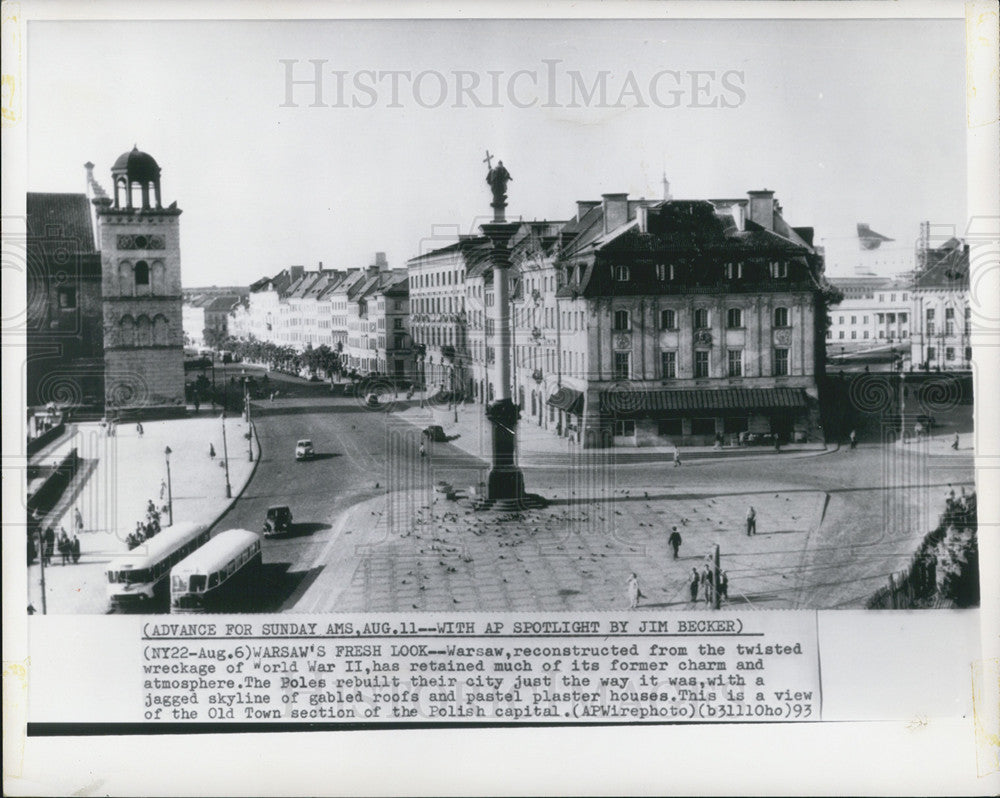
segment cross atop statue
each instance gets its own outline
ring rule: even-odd
[[[487,163],[488,170],[492,170],[492,165],[491,160],[493,156],[489,152],[487,148],[486,152],[486,156],[483,160],[484,163]]]

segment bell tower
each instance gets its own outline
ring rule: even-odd
[[[102,270],[106,403],[109,410],[126,410],[141,414],[163,415],[167,410],[181,415],[185,410],[179,228],[180,211],[173,202],[167,209],[162,206],[161,170],[154,158],[136,147],[118,157],[111,170],[113,195],[94,197]]]

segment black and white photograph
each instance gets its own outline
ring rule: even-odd
[[[71,722],[171,726],[310,721],[331,732],[356,724],[709,723],[886,719],[931,680],[926,674],[888,672],[938,639],[942,692],[924,699],[987,735],[995,718],[996,667],[981,636],[995,605],[996,504],[997,258],[995,74],[970,42],[996,40],[996,9],[947,2],[878,13],[884,5],[755,4],[714,14],[698,4],[619,5],[588,17],[563,9],[531,18],[375,4],[380,13],[296,7],[282,20],[256,6],[107,9],[105,15],[40,3],[4,4],[4,617],[17,616],[40,683],[64,686],[25,699],[29,735],[69,736]],[[216,644],[218,665],[245,657],[246,671],[225,689],[150,678],[193,672],[206,655],[167,652]],[[845,648],[855,635],[895,686],[871,703],[845,688],[856,664]],[[995,736],[965,773],[927,789],[972,794],[996,765]],[[115,653],[114,679],[69,712],[60,697],[97,683],[98,658]],[[909,652],[882,651],[876,627]],[[127,705],[90,714],[103,695]],[[643,790],[627,779],[602,789]]]

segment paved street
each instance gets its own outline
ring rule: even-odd
[[[305,612],[443,610],[593,610],[626,608],[626,578],[635,571],[643,594],[639,608],[690,608],[688,577],[718,545],[729,582],[728,604],[761,608],[858,607],[896,571],[905,566],[923,535],[934,526],[949,485],[972,487],[972,434],[963,434],[960,452],[950,450],[951,432],[908,446],[863,442],[856,450],[812,447],[783,450],[684,450],[683,466],[673,466],[671,449],[586,451],[529,425],[522,425],[520,460],[529,490],[550,499],[549,507],[521,514],[473,511],[464,497],[487,474],[488,428],[476,404],[453,409],[420,407],[419,398],[386,396],[378,409],[365,408],[355,397],[331,397],[327,385],[271,374],[278,397],[256,402],[254,413],[262,453],[252,478],[227,512],[222,469],[206,453],[210,441],[221,455],[221,424],[214,412],[181,421],[147,423],[141,440],[132,427],[122,427],[114,440],[103,437],[97,425],[83,426],[73,445],[81,446],[89,477],[52,514],[70,530],[74,506],[85,512],[81,565],[47,569],[50,612],[105,612],[104,571],[109,558],[125,551],[124,534],[141,515],[147,498],[156,498],[164,472],[163,447],[171,444],[175,520],[217,521],[215,531],[239,527],[260,531],[268,505],[289,504],[296,522],[290,535],[265,541],[262,598],[252,610]],[[230,462],[234,497],[251,475],[241,421],[228,419]],[[449,443],[426,443],[426,457],[420,457],[421,429],[432,422],[443,426]],[[311,462],[295,462],[294,447],[298,438],[311,438],[317,454]],[[675,526],[684,540],[675,561],[666,540]],[[757,514],[757,535],[745,535],[745,515],[752,504]],[[30,569],[32,601],[38,604],[38,565]],[[451,484],[460,498],[453,502],[435,488],[441,483]]]
[[[580,451],[544,432],[550,451],[524,452],[532,433],[527,429],[521,459],[529,489],[553,501],[547,509],[521,515],[473,512],[464,501],[450,502],[433,487],[447,481],[462,493],[485,476],[486,428],[475,405],[460,407],[460,423],[447,422],[453,411],[420,408],[417,401],[394,400],[378,411],[366,410],[353,398],[329,398],[322,388],[303,387],[299,395],[260,404],[257,421],[265,456],[250,487],[219,525],[259,528],[269,503],[289,503],[297,521],[294,536],[264,544],[272,593],[268,609],[311,611],[617,609],[627,606],[625,583],[630,571],[638,573],[646,607],[690,607],[686,577],[719,544],[730,585],[729,603],[769,608],[858,606],[909,560],[920,538],[934,525],[949,485],[972,487],[971,435],[964,436],[962,452],[951,452],[947,435],[905,447],[865,443],[856,450],[716,453],[704,451],[675,468],[666,453]],[[427,458],[419,457],[419,430],[427,423],[442,423],[452,442],[429,445]],[[298,437],[311,437],[320,456],[313,462],[295,463],[292,450]],[[683,536],[680,558],[674,562],[665,540],[675,525]],[[757,536],[744,535],[745,515],[750,504],[757,510]]]

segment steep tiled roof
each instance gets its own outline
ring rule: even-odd
[[[56,248],[67,250],[75,254],[96,252],[90,204],[85,194],[65,193],[47,193],[29,192],[26,197],[27,231],[33,245],[42,247],[46,253],[54,252]]]
[[[926,269],[916,277],[915,287],[925,289],[956,289],[960,290],[969,288],[969,247],[954,239],[936,249],[930,250],[926,253],[928,265]]]

